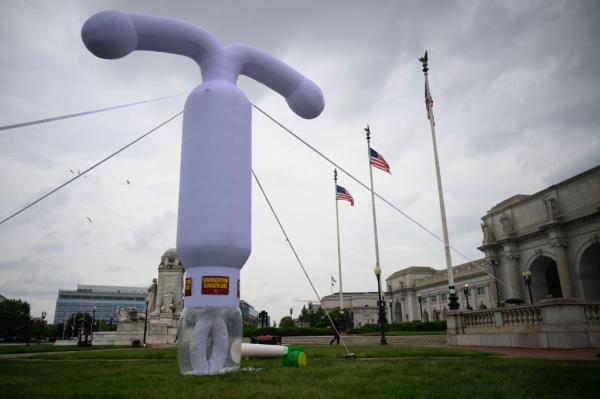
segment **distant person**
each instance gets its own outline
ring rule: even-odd
[[[337,345],[339,345],[340,340],[339,331],[339,320],[337,316],[333,321],[332,329],[333,331],[333,335],[334,335],[331,341],[330,342],[330,346],[332,345],[334,341],[337,341]]]

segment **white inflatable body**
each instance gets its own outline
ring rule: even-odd
[[[180,326],[180,345],[190,347],[183,357],[189,355],[190,359],[179,362],[182,373],[211,374],[235,368],[241,335],[241,324],[236,320],[213,320],[233,313],[201,312],[192,316],[191,308],[239,308],[239,273],[251,253],[251,106],[245,95],[235,84],[240,74],[255,79],[282,95],[295,113],[304,118],[314,118],[322,112],[324,105],[323,94],[317,85],[281,61],[258,49],[240,43],[223,48],[212,35],[192,24],[164,17],[108,11],[103,11],[89,18],[82,28],[82,38],[86,47],[99,58],[114,59],[123,57],[135,50],[146,50],[183,55],[193,59],[200,66],[203,82],[191,92],[184,107],[177,234],[177,253],[186,270],[186,298]],[[191,327],[195,333],[189,334],[181,330]]]

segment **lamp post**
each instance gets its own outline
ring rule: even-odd
[[[386,345],[387,341],[384,332],[384,326],[385,316],[384,303],[382,299],[380,278],[381,276],[381,267],[377,264],[374,271],[377,279],[378,287],[378,296],[379,320],[381,336],[380,341],[380,345]]]
[[[293,312],[293,307],[290,307],[289,311],[290,313],[290,318],[292,318]]]
[[[496,293],[497,307],[500,307],[501,302],[500,301],[500,297],[498,285],[497,272],[497,268],[499,264],[497,260],[491,260],[490,262],[493,267],[494,273],[494,282]]]
[[[42,328],[43,326],[42,332],[44,340],[45,340],[46,336],[45,321],[45,320],[47,313],[46,311],[42,311],[41,315],[42,319]]]
[[[79,343],[81,343],[81,339],[83,336],[84,340],[84,344],[88,345],[87,344],[87,338],[85,334],[85,314],[82,314],[81,321],[81,327],[79,337],[78,336]]]
[[[532,296],[531,287],[532,281],[531,277],[531,273],[530,271],[526,271],[522,273],[526,286],[527,284],[530,299],[530,303],[533,304],[533,300]]]
[[[92,309],[92,316],[91,331],[91,336],[93,340],[93,332],[95,320],[95,315],[97,308],[95,304]]]
[[[72,339],[76,338],[75,337],[75,330],[76,318],[76,314],[73,314],[73,321],[71,329],[72,329]]]
[[[423,319],[422,314],[422,296],[418,296],[418,300],[420,312],[420,320],[422,320]]]
[[[143,345],[146,346],[147,331],[148,315],[148,308],[149,302],[148,298],[146,298],[145,305],[145,311],[144,326]]]
[[[469,303],[469,285],[467,284],[465,284],[463,290],[466,299],[467,305],[467,310],[472,310],[472,309]]]
[[[65,340],[65,336],[66,320],[66,314],[68,313],[64,312],[63,315],[63,327],[62,336],[62,340]]]

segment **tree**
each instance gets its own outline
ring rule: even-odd
[[[290,316],[286,316],[281,319],[279,324],[279,328],[295,328],[296,326],[296,324]]]
[[[300,314],[298,318],[298,321],[302,323],[310,323],[310,315],[309,311],[306,307],[306,305],[303,305]]]
[[[30,326],[30,306],[27,302],[15,299],[8,299],[0,302],[0,337],[4,338],[4,340],[24,340],[28,337]]]
[[[92,317],[89,313],[84,313],[78,312],[78,313],[71,315],[66,324],[66,328],[65,337],[69,337],[73,336],[77,337],[81,332],[82,327],[87,334],[91,333],[90,332]]]
[[[302,323],[309,323],[311,327],[327,327],[331,325],[324,310],[320,307],[316,308],[309,302],[308,309],[305,305],[301,310],[300,315],[297,320]]]

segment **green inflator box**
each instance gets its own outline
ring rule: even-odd
[[[303,346],[288,346],[288,353],[282,357],[282,365],[285,367],[305,367],[307,364],[307,358]]]

